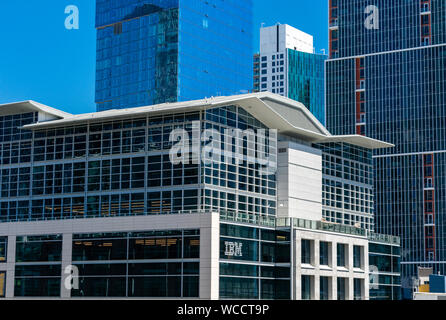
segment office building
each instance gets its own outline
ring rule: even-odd
[[[365,0],[329,0],[330,19],[330,58],[326,65],[326,76],[327,128],[334,134],[360,134],[392,143],[394,148],[374,150],[375,223],[377,232],[402,237],[402,266],[403,284],[406,289],[407,297],[411,298],[412,279],[416,276],[418,267],[432,267],[436,273],[446,274],[445,234],[443,226],[445,202],[444,191],[445,187],[444,170],[446,143],[445,134],[446,104],[446,3],[440,0],[378,1],[374,6]]]
[[[136,0],[96,0],[97,51],[96,76],[96,102],[98,111],[127,108],[172,102],[200,99],[207,97],[247,93],[252,89],[252,34],[253,0],[241,1],[230,0],[224,1]]]
[[[325,125],[325,109],[324,92],[325,78],[324,65],[327,58],[326,54],[314,54],[313,37],[297,29],[285,24],[278,24],[270,27],[262,27],[260,30],[260,53],[254,56],[254,92],[262,92],[267,91],[287,97],[302,103],[312,112],[321,123]]]
[[[26,297],[79,298],[185,298],[218,299],[372,299],[377,295],[369,286],[380,288],[388,283],[373,280],[392,271],[391,283],[398,287],[399,271],[386,269],[388,261],[398,266],[398,251],[388,256],[388,247],[398,247],[399,238],[375,235],[371,218],[372,149],[392,147],[387,143],[357,135],[332,136],[302,104],[270,92],[73,115],[30,101],[0,105],[1,142],[0,235],[0,295],[8,299]]]

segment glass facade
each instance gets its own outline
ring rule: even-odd
[[[328,143],[314,146],[322,151],[322,165],[323,181],[322,185],[323,191],[322,197],[323,209],[323,217],[326,221],[346,225],[355,226],[363,229],[374,230],[373,185],[373,165],[372,152],[367,149],[345,143]]]
[[[16,254],[15,275],[14,296],[19,297],[60,297],[61,275],[62,247],[62,235],[44,235],[42,236],[24,236],[16,238]]]
[[[444,13],[446,9],[443,0],[396,0],[391,2],[384,0],[379,0],[372,3],[367,0],[329,0],[330,8],[330,43],[331,58],[339,58],[357,56],[374,53],[407,49],[433,44],[445,43],[446,26]],[[425,42],[424,37],[430,38],[429,42]],[[376,12],[376,17],[373,21],[373,16]],[[369,5],[374,6],[366,10]],[[424,20],[430,20],[427,24]]]
[[[171,102],[201,99],[205,97],[228,95],[248,92],[252,87],[251,61],[252,57],[252,1],[228,1],[142,0],[121,0],[112,2],[104,0],[96,0],[97,51],[96,82],[96,101],[98,111],[126,108]]]
[[[326,74],[327,128],[334,134],[358,134],[393,143],[396,147],[374,151],[374,194],[375,228],[378,233],[400,236],[402,240],[402,268],[403,286],[411,290],[411,278],[417,275],[417,266],[433,267],[435,273],[446,274],[444,243],[445,234],[443,229],[445,189],[444,170],[446,143],[444,138],[446,91],[445,83],[446,65],[445,23],[446,7],[443,0],[376,1],[375,8],[369,8],[369,14],[364,13],[370,1],[330,0],[330,24],[331,58],[326,64]],[[373,17],[373,11],[379,15],[379,28],[367,28],[364,24],[366,18]],[[368,23],[378,23],[372,19]]]
[[[294,50],[288,49],[288,97],[304,104],[317,119],[325,126],[325,99],[324,95],[325,87],[325,72],[324,67],[327,56],[323,55],[306,53]]]
[[[378,242],[369,242],[370,285],[369,294],[371,300],[401,300],[402,295],[401,284],[401,266],[400,262],[401,252],[401,247]]]
[[[72,289],[71,293],[73,297],[195,297],[199,297],[199,279],[200,235],[199,230],[172,230],[170,231],[159,231],[103,234],[74,234],[73,239],[73,250],[72,255],[73,265],[79,269],[79,289]]]
[[[202,129],[214,129],[222,134],[222,146],[236,144],[232,139],[226,142],[226,135],[233,129],[257,131],[266,127],[240,107],[227,106],[200,112],[180,113],[114,120],[32,131],[24,131],[11,136],[6,129],[2,140],[14,138],[18,147],[22,144],[22,138],[27,144],[26,151],[31,154],[18,163],[3,158],[0,167],[1,191],[0,206],[0,222],[46,220],[139,215],[204,210],[232,211],[272,216],[276,215],[276,178],[274,174],[263,175],[260,164],[245,160],[238,163],[226,161],[223,154],[220,159],[209,164],[180,163],[176,165],[170,161],[169,152],[173,144],[169,137],[174,129],[183,129],[191,135],[194,121]],[[269,144],[269,138],[253,147],[237,140],[242,147],[239,153],[246,155],[261,148],[268,151],[274,162],[278,153],[274,144]],[[14,116],[18,121],[22,118],[33,119],[32,114]],[[2,141],[0,145],[3,150],[10,147],[10,141]],[[17,159],[21,156],[22,149],[17,150]],[[13,117],[4,121],[11,125]]]
[[[220,228],[220,299],[290,299],[291,282],[290,263],[290,231],[279,231],[273,228],[258,228],[249,226],[221,223]]]

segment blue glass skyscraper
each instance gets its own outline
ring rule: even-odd
[[[395,148],[376,151],[374,156],[375,174],[375,221],[377,232],[401,236],[402,242],[402,265],[403,287],[410,293],[412,277],[416,276],[418,266],[433,267],[435,272],[446,274],[446,175],[446,2],[442,0],[330,0],[330,59],[326,65],[327,84],[326,88],[327,118],[328,129],[334,134],[362,134],[395,144]]]
[[[96,0],[97,51],[96,86],[96,102],[98,111],[142,106],[170,102],[193,100],[206,97],[244,93],[252,89],[252,37],[253,5],[252,0],[199,1],[177,0]]]

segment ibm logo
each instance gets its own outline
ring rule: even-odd
[[[225,256],[232,257],[243,257],[242,248],[243,244],[238,242],[233,242],[225,241]]]

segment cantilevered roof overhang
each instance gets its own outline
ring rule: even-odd
[[[244,109],[268,127],[272,129],[277,129],[280,134],[289,135],[310,143],[343,142],[370,149],[390,148],[395,145],[358,135],[344,136],[333,136],[327,130],[311,113],[303,104],[281,96],[267,92],[257,93],[225,97],[218,97],[194,101],[161,104],[152,106],[107,111],[61,117],[60,119],[28,125],[24,127],[31,130],[55,127],[60,127],[120,119],[133,118],[149,115],[156,115],[160,114],[199,111],[229,105],[236,105]]]
[[[29,101],[24,101],[5,104],[0,104],[0,116],[3,116],[23,113],[34,112],[38,112],[52,116],[57,119],[63,119],[73,117],[73,115],[62,111],[39,103],[31,100],[27,100]]]

